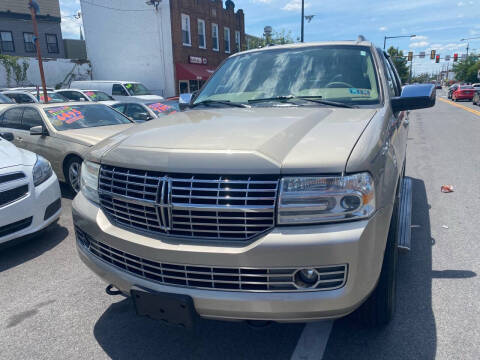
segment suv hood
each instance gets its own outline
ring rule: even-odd
[[[28,166],[33,166],[37,160],[37,156],[32,152],[17,148],[15,145],[3,139],[0,139],[0,169],[21,165]]]
[[[88,128],[59,131],[56,134],[56,136],[64,140],[74,142],[83,145],[87,146],[91,146],[96,144],[101,141],[115,134],[127,129],[135,124],[133,123],[129,124],[124,124],[105,126],[94,127]]]
[[[261,107],[244,109],[228,108],[189,111],[176,114],[139,125],[101,144],[90,154],[97,162],[101,157],[103,162],[116,166],[131,167],[134,163],[136,168],[173,172],[241,174],[255,173],[272,174],[285,173],[339,173],[344,171],[347,159],[356,142],[366,126],[375,113],[375,109],[356,109],[309,107],[278,106],[265,108]]]

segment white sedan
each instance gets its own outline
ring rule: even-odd
[[[14,136],[10,133],[0,133],[0,244],[11,240],[38,232],[54,222],[59,218],[61,211],[61,195],[58,180],[49,163],[46,159],[31,152],[18,148],[12,143],[6,140]]]

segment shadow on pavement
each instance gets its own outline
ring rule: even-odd
[[[142,317],[137,317],[132,303],[130,299],[125,299],[111,305],[99,319],[94,328],[94,336],[107,355],[113,359],[215,359],[265,359],[286,360],[290,358],[303,328],[303,324],[273,324],[264,328],[253,329],[243,322],[226,322],[206,320],[201,319],[196,330],[191,331],[162,324],[161,322]]]
[[[432,298],[431,293],[433,277],[447,275],[452,278],[475,276],[475,273],[451,270],[432,272],[432,247],[434,243],[431,237],[429,206],[425,186],[422,180],[412,178],[413,201],[412,210],[412,248],[409,254],[399,254],[399,265],[396,314],[393,320],[388,326],[378,329],[368,329],[348,318],[337,320],[334,325],[325,354],[324,359],[419,359],[426,360],[435,358],[437,345],[437,339],[435,319],[432,309]]]
[[[33,259],[52,249],[65,239],[68,235],[68,229],[56,223],[55,223],[38,233],[10,241],[4,244],[0,247],[0,272],[4,271]]]

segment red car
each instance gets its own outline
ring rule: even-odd
[[[473,86],[469,85],[460,85],[452,94],[452,99],[453,101],[464,100],[472,100],[474,96],[475,92],[475,90]]]

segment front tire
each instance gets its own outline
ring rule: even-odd
[[[397,270],[398,264],[398,242],[397,233],[399,217],[398,200],[395,203],[388,234],[386,247],[380,276],[376,287],[367,300],[356,311],[354,315],[360,322],[370,327],[378,327],[387,325],[393,317],[395,311],[396,303]]]
[[[80,191],[80,174],[82,159],[78,158],[79,157],[75,157],[68,160],[65,167],[65,172],[67,183],[72,191],[76,194]]]

